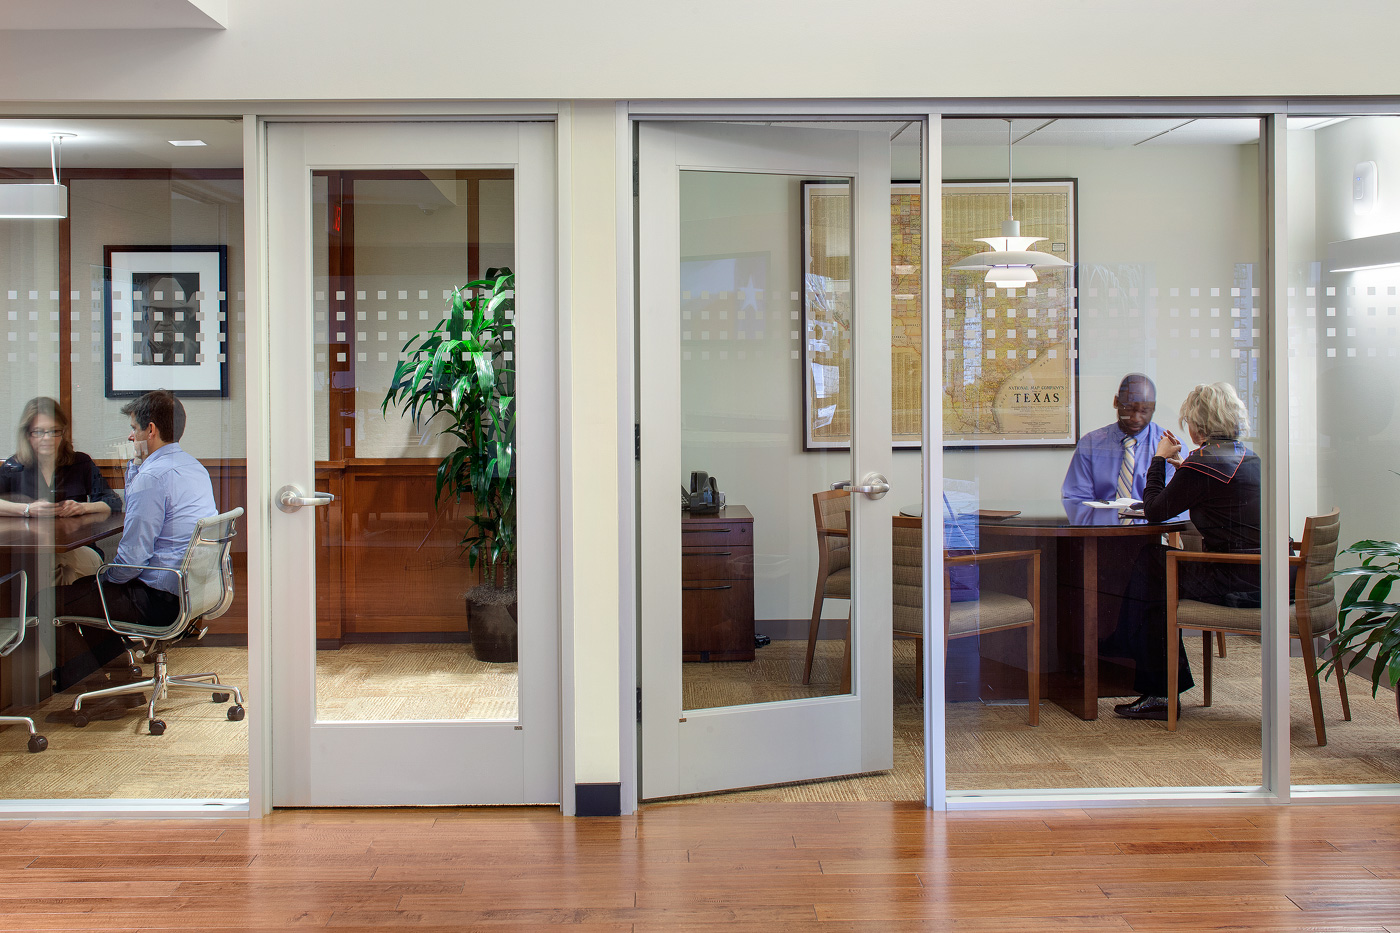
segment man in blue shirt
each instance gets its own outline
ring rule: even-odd
[[[1124,377],[1112,402],[1117,415],[1116,422],[1083,435],[1077,445],[1062,485],[1062,498],[1075,504],[1095,500],[1105,501],[1125,497],[1141,500],[1148,468],[1164,430],[1152,421],[1155,412],[1156,394],[1154,382],[1144,374],[1132,373]],[[1168,480],[1174,470],[1168,465]]]
[[[179,566],[198,520],[217,514],[210,477],[203,465],[175,442],[177,400],[169,391],[155,390],[130,402],[120,410],[129,416],[139,468],[128,473],[123,534],[113,563],[172,569]],[[113,567],[104,572],[101,597],[95,576],[55,589],[56,616],[103,617],[102,596],[110,618],[157,627],[170,624],[179,614],[179,581],[175,574],[160,570]],[[57,689],[64,690],[126,650],[120,637],[104,629],[84,628],[79,636],[74,626],[61,626]]]

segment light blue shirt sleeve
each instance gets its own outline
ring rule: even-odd
[[[1062,498],[1079,503],[1097,498],[1094,493],[1094,479],[1093,462],[1090,451],[1093,435],[1087,435],[1081,438],[1074,451],[1062,485]]]
[[[166,512],[164,491],[148,476],[137,473],[127,485],[125,515],[122,536],[114,563],[149,565],[154,563],[156,539],[165,523]],[[104,578],[113,583],[127,582],[137,577],[141,571],[125,568],[110,568]]]

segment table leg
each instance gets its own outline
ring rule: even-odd
[[[1084,667],[1082,705],[1079,714],[1083,720],[1097,720],[1099,691],[1098,626],[1098,537],[1089,535],[1083,539],[1083,581],[1082,657]]]

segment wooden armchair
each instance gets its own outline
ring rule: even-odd
[[[823,606],[827,598],[851,599],[849,531],[850,492],[843,489],[813,493],[813,499],[819,564],[804,667],[803,684],[810,683]]]
[[[1028,713],[1029,726],[1038,726],[1039,705],[1040,551],[1031,549],[944,557],[945,644],[953,639],[1019,628],[1026,628]],[[895,515],[893,522],[893,625],[895,636],[923,640],[922,519]],[[1021,561],[1026,563],[1026,598],[982,588],[977,601],[952,603],[950,571],[953,566]],[[922,685],[922,644],[917,652],[919,681]]]
[[[1327,745],[1317,672],[1314,640],[1335,630],[1338,622],[1338,606],[1333,581],[1328,577],[1335,566],[1340,527],[1339,508],[1329,513],[1307,518],[1297,556],[1290,557],[1290,566],[1298,568],[1294,587],[1295,597],[1288,610],[1289,637],[1300,640],[1318,746]],[[1179,711],[1178,634],[1182,629],[1202,630],[1204,636],[1203,671],[1204,707],[1212,705],[1212,671],[1211,632],[1261,635],[1263,622],[1261,609],[1229,607],[1179,598],[1180,563],[1190,561],[1260,566],[1261,555],[1202,552],[1168,552],[1166,565],[1167,611],[1168,730],[1176,731]],[[1337,666],[1338,685],[1345,721],[1351,719],[1343,668]]]

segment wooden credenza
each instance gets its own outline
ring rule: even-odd
[[[750,661],[754,659],[753,516],[743,505],[728,505],[717,513],[693,515],[684,511],[682,518],[682,647],[684,661]]]

